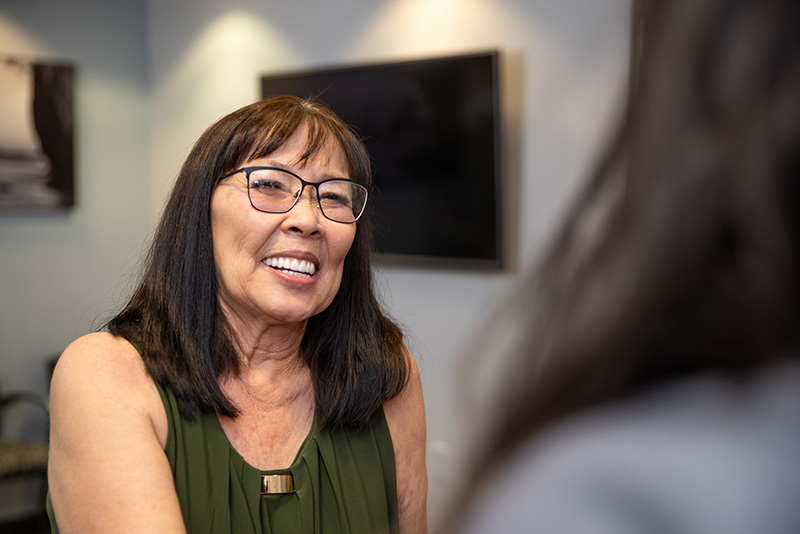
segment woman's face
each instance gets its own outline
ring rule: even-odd
[[[299,200],[289,212],[280,214],[264,213],[253,208],[249,201],[246,175],[242,172],[221,181],[212,196],[211,205],[212,238],[220,288],[220,299],[223,309],[234,326],[259,328],[277,324],[300,324],[329,306],[340,286],[344,260],[354,239],[357,223],[345,224],[329,220],[321,214],[313,188],[307,186]],[[279,167],[295,173],[311,183],[331,178],[349,178],[344,153],[334,142],[329,142],[303,165],[298,161],[305,148],[308,130],[302,125],[281,148],[266,157],[248,161],[241,166],[268,166]]]

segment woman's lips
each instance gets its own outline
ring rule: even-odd
[[[310,277],[314,275],[317,270],[316,264],[312,261],[290,257],[276,256],[264,258],[261,262],[270,267],[281,271],[285,273],[297,276]]]

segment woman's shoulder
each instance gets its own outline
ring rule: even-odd
[[[106,383],[113,383],[123,382],[133,386],[149,380],[148,376],[143,362],[136,348],[127,340],[107,332],[94,332],[83,336],[70,343],[58,359],[54,373],[54,380],[59,380],[77,375],[85,380],[101,379]]]
[[[427,477],[425,452],[426,438],[426,420],[421,377],[415,359],[405,350],[408,367],[408,379],[404,387],[397,396],[384,403],[384,411],[394,450],[398,497],[398,506],[401,530],[413,532],[426,532],[427,516],[426,506],[427,490]]]
[[[181,532],[181,516],[169,463],[164,451],[169,429],[165,410],[154,382],[148,375],[135,347],[125,340],[107,333],[93,333],[77,339],[64,350],[55,367],[50,395],[51,421],[49,464],[49,485],[53,508],[60,528],[72,531],[99,531],[103,518],[110,518],[111,523],[131,526],[131,530],[154,532],[153,523],[162,522],[159,531]],[[87,515],[89,508],[96,512]]]
[[[53,375],[51,386],[51,403],[56,404],[55,408],[80,411],[90,407],[96,414],[98,410],[112,410],[122,416],[127,413],[131,415],[139,414],[151,419],[157,430],[166,425],[159,393],[136,348],[126,339],[104,332],[86,334],[72,342],[59,357]]]
[[[416,427],[416,432],[424,428],[424,405],[421,375],[417,364],[414,358],[407,350],[403,348],[408,373],[406,383],[398,395],[384,403],[384,411],[390,427],[395,426],[402,426],[406,430],[410,430],[409,426]]]
[[[98,331],[86,334],[76,339],[68,345],[64,352],[64,355],[90,351],[102,351],[105,353],[113,352],[118,354],[131,353],[139,354],[137,350],[128,340],[105,331]]]
[[[763,453],[770,448],[778,449],[789,444],[800,446],[800,427],[793,422],[800,421],[800,365],[792,363],[768,368],[746,379],[739,380],[717,375],[704,375],[675,380],[649,389],[636,396],[593,409],[566,419],[541,433],[519,452],[541,471],[550,468],[561,477],[567,472],[582,476],[593,476],[617,479],[620,472],[626,471],[636,475],[626,479],[630,482],[638,477],[647,485],[654,477],[663,482],[673,480],[677,486],[700,472],[712,478],[714,468],[727,472],[743,458],[749,458],[753,467],[771,463],[776,455]]]
[[[785,506],[783,495],[796,495],[800,487],[800,464],[795,455],[800,442],[800,368],[796,364],[772,368],[745,382],[713,376],[694,377],[665,384],[631,399],[614,403],[566,419],[532,438],[501,466],[481,500],[483,512],[475,519],[478,533],[486,524],[533,525],[543,531],[569,526],[563,531],[583,531],[591,524],[593,532],[621,532],[641,521],[655,521],[660,517],[680,518],[680,526],[669,530],[685,532],[747,532],[754,518],[766,525],[770,518],[777,521],[796,514],[796,505]],[[717,522],[735,517],[736,529],[720,530]],[[714,507],[725,507],[726,514],[714,514]],[[653,518],[641,512],[645,509],[657,514]]]

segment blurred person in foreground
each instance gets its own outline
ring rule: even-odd
[[[385,316],[374,294],[370,267],[371,233],[367,204],[371,178],[369,157],[359,138],[321,102],[277,96],[248,105],[220,119],[202,134],[183,165],[154,237],[141,281],[127,305],[108,324],[108,331],[89,334],[73,342],[60,357],[53,378],[49,508],[53,532],[230,533],[417,533],[426,531],[425,417],[419,373],[397,325]]]
[[[526,277],[491,326],[496,331],[510,321],[516,334],[506,375],[501,379],[483,444],[470,463],[446,531],[464,533],[692,533],[715,534],[800,532],[800,215],[800,6],[796,0],[654,0],[635,6],[642,15],[644,43],[622,126],[540,265]]]

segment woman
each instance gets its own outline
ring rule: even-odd
[[[793,0],[652,0],[635,4],[642,17],[631,96],[625,122],[541,266],[515,291],[517,298],[493,327],[514,323],[518,337],[484,446],[472,463],[450,525],[457,532],[628,533],[800,533],[800,324],[800,24],[800,4]]]
[[[321,103],[280,96],[249,105],[219,120],[200,137],[182,168],[155,235],[141,283],[124,309],[108,323],[108,332],[92,333],[73,342],[61,356],[53,376],[50,469],[51,525],[62,532],[288,532],[426,532],[425,425],[419,370],[403,346],[401,331],[382,313],[372,290],[370,265],[371,231],[365,205],[370,182],[369,158],[360,140]]]

